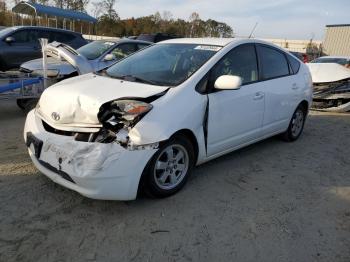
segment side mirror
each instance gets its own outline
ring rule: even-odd
[[[106,61],[112,61],[116,59],[116,58],[114,54],[107,54],[104,58],[103,60]]]
[[[219,77],[218,77],[214,84],[214,86],[216,89],[223,90],[232,90],[239,89],[242,83],[242,81],[241,77],[232,75],[223,75]]]
[[[5,42],[9,44],[13,43],[14,41],[15,43],[15,38],[10,36],[10,37],[5,38]]]

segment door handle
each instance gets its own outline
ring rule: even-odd
[[[259,100],[263,98],[264,97],[264,93],[262,92],[259,92],[255,93],[255,95],[253,99],[255,100]]]

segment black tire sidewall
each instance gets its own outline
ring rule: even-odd
[[[171,138],[160,146],[159,150],[155,153],[150,161],[147,166],[144,179],[145,189],[147,194],[156,197],[167,197],[172,195],[181,190],[186,183],[188,178],[192,171],[195,163],[195,156],[193,146],[189,140],[185,137],[181,136],[177,136]],[[184,147],[187,151],[189,159],[189,166],[186,174],[182,181],[175,187],[169,190],[162,189],[156,184],[154,176],[154,171],[157,159],[163,150],[167,147],[173,144],[178,144]]]
[[[295,110],[291,119],[290,122],[287,132],[287,139],[290,141],[294,141],[298,139],[301,135],[303,132],[305,122],[306,118],[306,111],[302,105],[299,105],[296,110]],[[292,133],[292,126],[293,118],[294,120],[296,113],[300,110],[303,114],[303,119],[302,128],[298,135],[296,136],[295,137]]]

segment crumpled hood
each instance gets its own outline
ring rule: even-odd
[[[308,63],[307,65],[309,69],[312,76],[312,79],[313,83],[327,83],[334,82],[350,78],[350,69],[347,68],[341,65],[334,63]]]
[[[146,98],[166,90],[169,87],[160,86],[156,86],[140,83],[131,82],[100,76],[92,73],[68,79],[61,82],[46,89],[41,96],[37,113],[47,122],[56,127],[60,126],[62,130],[69,130],[73,127],[98,127],[101,125],[98,120],[97,115],[102,104],[116,99],[125,98]]]
[[[59,70],[59,75],[68,75],[72,73],[77,71],[72,65],[65,61],[59,60],[55,58],[51,57],[47,57],[47,69],[50,70]],[[38,59],[33,60],[23,63],[21,66],[23,69],[31,71],[39,70],[43,70],[42,57]]]

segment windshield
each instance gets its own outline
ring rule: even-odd
[[[348,63],[347,60],[348,59],[342,58],[318,58],[314,60],[310,63],[336,63],[342,65],[346,65]]]
[[[156,85],[177,86],[188,78],[213,56],[222,47],[215,46],[191,44],[157,44],[143,50],[122,60],[111,67],[106,71],[107,75],[111,77],[125,79],[129,81],[138,81]]]
[[[8,34],[9,33],[16,31],[13,29],[15,28],[9,27],[11,28],[7,28],[0,30],[0,38],[6,37]]]
[[[78,49],[77,48],[78,53],[79,53],[84,56],[89,60],[91,60],[95,59],[99,57],[111,47],[116,44],[115,42],[105,41],[94,41],[83,46]]]

